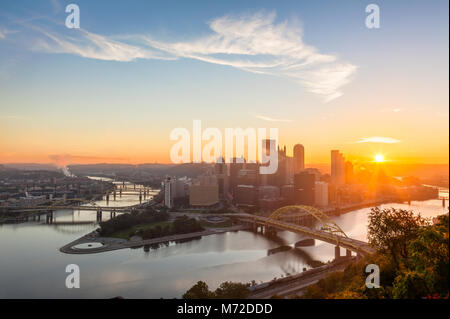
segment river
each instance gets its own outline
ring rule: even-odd
[[[56,222],[92,221],[92,224],[70,225],[57,225],[45,224],[45,220],[13,224],[0,225],[0,298],[109,298],[117,296],[128,298],[169,298],[180,297],[185,291],[199,280],[204,280],[213,290],[222,282],[227,280],[246,282],[253,280],[260,282],[299,272],[306,268],[310,268],[311,261],[317,260],[324,262],[334,259],[334,246],[316,240],[315,246],[269,254],[271,250],[283,245],[290,245],[303,238],[299,235],[280,231],[278,240],[271,240],[261,235],[245,231],[239,231],[207,236],[200,239],[177,244],[171,243],[146,252],[143,248],[135,249],[125,249],[96,254],[80,255],[70,255],[59,252],[60,247],[98,227],[95,223],[97,212],[83,211],[60,211],[54,212]],[[347,235],[357,239],[366,240],[367,218],[370,208],[363,208],[334,218]],[[412,202],[410,206],[403,204],[388,204],[380,206],[410,209],[421,214],[425,217],[433,217],[448,211],[439,199],[420,202]],[[67,289],[65,283],[67,274],[65,270],[68,264],[77,264],[80,268],[80,289]],[[114,201],[110,199],[109,205],[125,206],[139,203],[137,195],[123,195]],[[97,205],[107,205],[104,197]],[[110,217],[108,213],[103,213],[103,221]]]

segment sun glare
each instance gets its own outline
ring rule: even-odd
[[[381,154],[377,154],[375,157],[375,162],[379,162],[378,163],[384,162],[384,156]]]

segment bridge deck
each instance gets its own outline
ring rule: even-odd
[[[245,215],[238,218],[245,219],[249,219],[260,224],[284,230],[286,230],[306,235],[312,238],[316,239],[333,244],[338,245],[342,247],[358,253],[367,254],[372,254],[377,251],[367,243],[362,241],[342,236],[317,229],[312,229],[308,227],[291,223],[286,222],[272,219],[265,217],[253,215]]]

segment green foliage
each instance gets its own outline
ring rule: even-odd
[[[134,212],[130,214],[122,214],[114,218],[104,222],[100,222],[100,236],[108,236],[112,234],[132,227],[136,225],[143,224],[155,223],[168,220],[169,216],[166,212],[157,212],[152,209],[148,209],[143,212]]]
[[[241,283],[229,282],[223,282],[214,292],[210,291],[207,284],[203,281],[199,281],[184,294],[183,297],[185,299],[209,299],[213,298],[222,299],[244,299],[248,297],[250,293],[248,288],[251,284],[249,283],[245,284]]]
[[[420,227],[425,226],[425,221],[420,215],[416,215],[411,211],[400,209],[386,209],[380,210],[379,206],[371,209],[369,216],[368,237],[370,244],[378,248],[383,252],[389,254],[393,259],[396,266],[400,266],[402,261],[398,259],[406,259],[408,255],[407,245],[410,240],[414,239]]]
[[[189,218],[186,216],[183,216],[176,218],[174,222],[173,223],[173,233],[178,234],[188,233],[201,231],[204,229],[201,225],[197,220],[193,218]]]
[[[425,274],[414,271],[407,271],[402,273],[395,279],[393,291],[393,298],[398,299],[414,299],[424,297],[430,292],[428,287],[429,281],[427,279]]]
[[[244,299],[248,297],[250,293],[251,292],[247,289],[250,285],[251,284],[236,283],[226,281],[228,282],[223,282],[215,291],[214,293],[216,298],[223,299]]]
[[[209,299],[214,297],[214,293],[210,291],[208,286],[205,282],[201,281],[198,281],[195,285],[190,288],[182,297],[184,299]]]
[[[449,220],[448,215],[439,216],[439,224],[433,225],[427,224],[423,218],[405,210],[385,209],[373,208],[369,217],[369,237],[370,243],[379,248],[377,253],[350,265],[341,273],[333,273],[306,289],[301,298],[336,298],[340,299],[353,298],[363,299],[398,298],[404,299],[429,297],[438,298],[448,298],[449,270]],[[366,273],[364,268],[369,264],[377,264],[380,269],[380,288],[374,288],[370,289],[365,286]]]
[[[100,236],[106,236],[117,235],[118,233],[129,232],[136,232],[135,234],[140,236],[144,239],[158,238],[158,237],[202,231],[203,229],[200,222],[193,218],[189,218],[186,216],[177,217],[171,225],[167,224],[165,225],[157,224],[169,220],[169,214],[166,210],[156,211],[150,208],[143,212],[134,212],[130,214],[123,214],[104,222],[100,222]],[[147,227],[142,227],[142,229],[138,229],[137,225],[147,225]],[[148,227],[149,223],[151,227]]]
[[[139,234],[143,239],[147,239],[156,238],[164,236],[168,236],[178,234],[182,234],[202,231],[203,229],[202,225],[197,220],[193,218],[188,218],[187,216],[183,216],[175,219],[175,221],[170,225],[160,226],[162,225],[156,225],[155,227],[147,229]]]
[[[439,224],[433,225],[427,224],[423,218],[405,210],[385,209],[373,208],[369,218],[369,234],[370,242],[379,249],[377,253],[366,257],[346,267],[344,271],[331,273],[317,283],[306,288],[301,298],[318,299],[328,298],[343,299],[373,299],[396,298],[406,299],[417,298],[448,298],[449,292],[449,220],[448,216],[439,216]],[[199,282],[187,291],[183,298],[221,298],[225,299],[236,298],[247,298],[251,293],[248,288],[251,284],[224,282],[213,292],[209,291],[208,286],[203,282]],[[380,269],[380,288],[367,288],[365,282],[367,275],[365,269],[368,264],[377,264]],[[280,298],[275,294],[272,298]]]

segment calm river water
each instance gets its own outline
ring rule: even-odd
[[[272,254],[270,250],[283,245],[292,245],[303,237],[287,232],[280,232],[278,240],[270,240],[259,234],[243,231],[207,236],[200,239],[176,244],[171,244],[146,252],[142,248],[121,250],[87,255],[70,255],[59,252],[60,247],[91,231],[97,227],[96,223],[76,225],[45,225],[45,217],[39,222],[0,225],[0,298],[109,298],[117,296],[128,298],[167,298],[180,297],[185,291],[199,280],[206,281],[213,290],[222,282],[227,280],[246,282],[253,280],[259,282],[299,272],[306,268],[310,268],[311,261],[316,260],[325,262],[334,259],[334,246],[317,241],[314,246]],[[350,237],[366,240],[367,216],[370,208],[365,208],[336,217],[335,220]],[[420,202],[412,202],[410,206],[402,204],[381,205],[384,207],[391,207],[411,209],[429,218],[447,212],[447,208],[443,208],[440,199]],[[56,222],[69,221],[96,221],[96,211],[55,211]],[[65,285],[66,274],[65,269],[68,264],[77,264],[80,268],[80,289],[67,289]],[[115,201],[110,200],[109,205],[125,206],[138,203],[138,195],[124,195]],[[106,205],[105,200],[96,202],[99,205]],[[104,220],[110,217],[108,213],[103,213]]]

